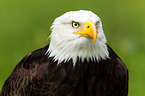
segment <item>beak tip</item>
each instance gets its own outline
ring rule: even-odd
[[[94,45],[96,42],[97,41],[94,41]]]
[[[95,45],[97,37],[95,37],[97,36],[93,37],[94,43]]]
[[[94,38],[94,43],[95,45],[96,41]]]

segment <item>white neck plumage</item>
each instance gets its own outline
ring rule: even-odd
[[[63,61],[67,62],[67,60],[68,62],[71,58],[73,61],[74,66],[77,61],[77,57],[79,57],[80,61],[81,59],[83,63],[86,58],[89,63],[89,60],[93,60],[97,62],[99,62],[100,59],[104,59],[109,58],[109,53],[107,49],[107,45],[103,42],[100,42],[98,39],[95,45],[93,41],[93,40],[89,38],[85,38],[83,37],[81,41],[83,42],[78,43],[78,42],[74,40],[74,41],[69,42],[61,40],[58,42],[55,40],[51,39],[51,41],[47,52],[49,55],[49,57],[54,57],[54,61],[58,61],[58,64]]]

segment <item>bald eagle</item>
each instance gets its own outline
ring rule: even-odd
[[[109,45],[106,44],[106,38],[103,31],[102,24],[100,19],[97,15],[90,11],[82,10],[77,11],[71,11],[66,13],[55,19],[51,27],[52,32],[50,36],[50,44],[29,54],[22,59],[17,65],[12,73],[9,77],[5,82],[2,88],[1,92],[1,96],[127,96],[128,92],[128,71],[124,63],[112,49]]]

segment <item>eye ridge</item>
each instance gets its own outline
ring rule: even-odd
[[[78,28],[80,25],[78,22],[74,21],[72,21],[72,27],[74,28]]]

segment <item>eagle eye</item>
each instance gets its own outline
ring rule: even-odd
[[[99,26],[97,25],[101,22],[97,21],[95,25],[97,27]]]
[[[72,21],[72,27],[74,28],[78,28],[80,25],[78,22],[74,21]]]

